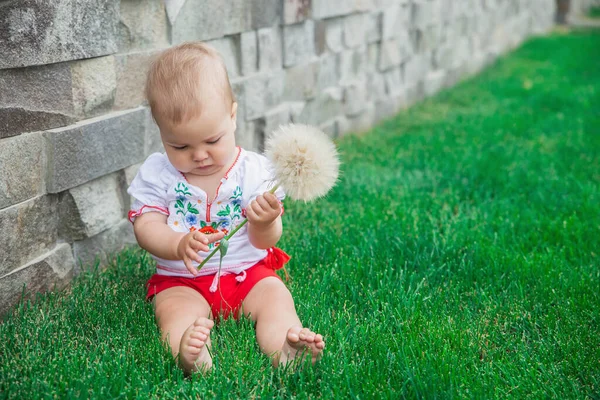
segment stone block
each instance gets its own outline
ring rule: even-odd
[[[123,195],[121,190],[122,182],[121,172],[116,172],[102,177],[61,193],[59,203],[59,234],[61,239],[67,242],[71,242],[94,236],[120,222],[125,216],[125,210],[123,206]]]
[[[254,29],[276,26],[280,24],[282,20],[283,8],[283,1],[279,0],[250,0],[251,14],[251,28]]]
[[[327,20],[317,21],[315,24],[315,41],[318,53],[322,54],[326,52],[332,52],[336,53],[344,50],[343,37],[344,25],[343,18],[333,18]]]
[[[366,34],[366,39],[367,43],[374,43],[380,41],[382,38],[382,22],[384,14],[381,12],[373,12],[368,14],[365,22],[366,24],[365,30]]]
[[[436,1],[421,1],[413,3],[413,24],[418,27],[423,27],[441,22],[441,16],[440,3]]]
[[[47,192],[56,193],[76,186],[106,174],[113,172],[140,161],[144,155],[145,128],[144,123],[146,112],[144,108],[140,108],[129,111],[113,113],[106,116],[88,120],[68,127],[52,130],[45,132],[47,161]]]
[[[403,92],[404,87],[403,83],[402,70],[400,67],[398,67],[385,71],[383,74],[385,80],[386,88],[386,92],[388,96],[396,96]]]
[[[237,145],[247,149],[252,137],[254,128],[246,121],[245,83],[246,79],[242,78],[231,80],[231,84],[234,95],[238,104],[236,119],[236,125],[235,136]]]
[[[329,53],[322,55],[319,59],[318,71],[317,76],[317,86],[320,91],[324,89],[333,86],[337,86],[340,80],[340,64],[338,55]]]
[[[114,108],[117,110],[122,110],[134,108],[144,104],[146,100],[144,92],[147,71],[153,58],[160,52],[152,50],[122,54],[115,55],[116,82],[117,80]]]
[[[319,92],[326,88],[333,86],[337,86],[339,82],[339,76],[338,59],[335,54],[326,53],[317,59],[309,62],[285,69],[285,81],[284,100],[300,101],[313,98]]]
[[[29,299],[34,298],[36,293],[42,293],[51,290],[59,290],[67,286],[70,282],[74,274],[75,265],[72,253],[71,248],[68,244],[63,243],[58,245],[50,251],[37,259],[6,275],[0,276],[0,316],[7,314],[11,309],[23,299],[22,295],[25,294],[25,299]]]
[[[415,55],[405,62],[403,71],[404,75],[404,81],[409,85],[417,84],[418,82],[423,81],[429,70],[429,61],[425,55]]]
[[[176,22],[180,12],[183,6],[187,0],[163,0],[165,7],[166,14],[168,19],[170,26],[174,25]]]
[[[284,125],[290,123],[291,118],[290,111],[290,106],[286,103],[282,103],[282,104],[266,112],[264,118],[265,122],[264,127],[264,138],[269,137],[279,126]]]
[[[366,82],[368,90],[367,97],[367,101],[373,102],[374,101],[378,101],[386,97],[386,86],[385,79],[382,74],[372,72],[366,75]]]
[[[422,52],[429,51],[438,47],[438,46],[442,41],[442,27],[439,25],[432,25],[425,27],[420,30],[419,45],[418,52]]]
[[[280,27],[273,27],[269,28],[265,28],[259,29],[257,33],[258,39],[258,67],[261,72],[281,69],[283,65],[282,42],[282,35]]]
[[[446,76],[446,72],[443,70],[439,70],[437,71],[433,71],[428,73],[425,79],[424,84],[424,92],[426,96],[431,96],[436,93],[443,88]]]
[[[126,52],[169,47],[168,25],[168,20],[165,5],[163,0],[121,0],[120,5],[119,36],[119,46],[120,52]]]
[[[258,120],[248,121],[243,120],[238,122],[235,134],[236,138],[236,144],[241,147],[248,150],[259,152],[265,137],[260,136],[264,134],[264,120],[259,118]]]
[[[171,22],[171,40],[172,44],[178,44],[185,41],[202,40],[206,40],[220,38],[226,35],[244,32],[251,29],[251,20],[250,3],[244,0],[231,0],[227,1],[215,0],[188,0],[182,5],[174,20],[169,14]]]
[[[354,5],[353,6],[353,10],[359,12],[364,12],[369,11],[375,8],[375,6],[376,0],[353,0]]]
[[[283,69],[266,74],[261,74],[253,76],[244,81],[244,86],[245,106],[246,120],[252,120],[258,118],[264,115],[267,110],[279,104],[283,98],[285,83],[285,75]]]
[[[345,46],[349,48],[354,48],[365,45],[366,43],[367,14],[363,13],[358,14],[354,14],[344,17],[343,22],[343,41]]]
[[[486,67],[489,61],[491,61],[487,54],[479,51],[475,51],[468,60],[466,66],[467,74],[473,75],[479,72]]]
[[[348,50],[339,53],[339,61],[340,81],[343,82],[354,80],[363,76],[365,72],[365,66],[368,60],[367,46],[359,48]]]
[[[45,182],[44,181],[45,176],[43,166],[45,162],[44,145],[44,141],[41,133],[30,133],[11,138],[0,140],[0,181],[0,209],[4,208],[42,194],[44,191]]]
[[[88,117],[95,116],[108,111],[113,107],[117,85],[116,80],[115,61],[113,56],[107,56],[77,61],[72,64],[72,87],[74,106],[75,111],[77,115]]]
[[[92,2],[85,0],[22,0],[20,1],[4,1],[0,3],[0,47],[3,53],[0,59],[0,69],[55,63],[63,61],[102,56],[117,52],[117,23],[119,16],[119,0],[103,0]]]
[[[237,115],[237,119],[238,123],[241,119],[246,119],[245,104],[246,103],[245,98],[245,86],[250,78],[246,78],[238,77],[230,80],[230,84],[232,89],[235,100],[238,104]]]
[[[240,56],[240,49],[239,36],[227,36],[225,37],[214,40],[207,41],[207,43],[215,48],[219,53],[223,59],[226,66],[229,77],[233,78],[241,76],[239,54]]]
[[[381,35],[383,40],[388,40],[394,38],[396,30],[398,27],[398,20],[400,5],[396,3],[386,8],[382,13],[382,31]]]
[[[0,250],[0,276],[9,273],[22,265],[52,249],[57,239],[57,230],[58,217],[56,196],[41,196],[4,209],[0,210]]]
[[[257,32],[255,31],[243,32],[245,33],[240,34],[240,54],[241,74],[245,76],[250,75],[254,73],[258,70],[258,51]]]
[[[317,78],[319,71],[319,60],[314,60],[307,63],[301,64],[285,69],[285,80],[283,97],[285,100],[300,101],[312,98],[316,95],[319,89],[317,83]]]
[[[338,126],[339,128],[339,116],[338,118],[334,118],[319,125],[319,129],[331,138],[334,139],[338,137],[339,135]]]
[[[407,106],[406,101],[406,95],[402,93],[395,96],[389,96],[375,102],[374,107],[373,123],[376,124],[380,122],[395,116],[399,111]]]
[[[151,112],[149,108],[145,108],[144,123],[145,138],[144,141],[144,156],[146,157],[151,154],[157,152],[165,152],[164,147],[161,138],[160,134],[160,130],[158,126],[152,116]]]
[[[361,80],[359,81],[354,81],[344,87],[344,101],[345,109],[344,111],[347,116],[355,116],[361,114],[365,109],[367,102],[367,95],[366,80]]]
[[[77,241],[72,244],[75,263],[75,273],[77,274],[94,266],[97,262],[101,264],[105,264],[110,256],[121,250],[126,246],[137,244],[133,231],[133,226],[127,219],[123,219],[120,223],[94,236],[81,241]]]
[[[402,60],[402,56],[400,52],[400,48],[398,44],[394,38],[389,40],[382,41],[380,50],[379,67],[379,71],[386,71],[390,69],[394,68],[400,65]]]
[[[411,24],[411,14],[412,10],[411,6],[395,3],[386,8],[383,12],[382,23],[382,39],[386,40],[396,37],[399,31],[407,29]]]
[[[283,0],[283,24],[295,24],[303,21],[310,17],[311,13],[311,0]]]
[[[321,19],[344,15],[349,14],[353,11],[355,6],[354,1],[344,0],[312,0],[312,17],[315,19]]]
[[[24,68],[0,70],[0,138],[9,137],[25,132],[49,129],[70,124],[75,121],[72,88],[72,79],[70,66],[66,63],[48,65]]]
[[[357,133],[362,133],[367,131],[372,128],[375,116],[375,110],[373,104],[366,104],[362,112],[359,114],[351,116],[347,116],[345,121],[349,124],[344,128],[344,133],[352,132]]]
[[[455,52],[454,51],[454,45],[445,44],[437,48],[433,53],[432,64],[434,68],[450,68],[454,63]]]
[[[123,172],[124,181],[122,186],[124,203],[123,205],[125,210],[129,211],[134,201],[134,198],[126,193],[127,189],[135,177],[139,170],[139,169],[143,163],[138,163],[124,169]]]
[[[319,125],[330,119],[343,113],[343,96],[342,89],[338,88],[328,88],[321,92],[318,96],[311,100],[307,101],[302,111],[294,122],[306,123],[305,124]]]
[[[396,42],[399,47],[400,56],[403,62],[412,56],[416,52],[408,30],[404,29],[399,29],[396,38]]]
[[[367,57],[365,71],[368,72],[379,72],[379,63],[381,55],[381,42],[377,42],[375,43],[371,43],[367,45]]]
[[[295,102],[286,102],[289,106],[290,116],[292,124],[293,123],[299,123],[300,121],[300,117],[306,105],[306,102],[302,101],[299,101]]]
[[[284,49],[283,54],[284,66],[289,67],[303,62],[315,55],[314,22],[310,20],[305,21],[305,22],[293,25],[287,25],[283,27]]]
[[[244,112],[245,110],[246,119],[249,120],[255,119],[261,117],[267,109],[264,96],[264,89],[266,85],[266,77],[263,75],[256,75],[245,80],[244,83],[245,107]]]

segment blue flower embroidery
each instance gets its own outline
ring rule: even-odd
[[[219,227],[223,229],[229,229],[230,224],[230,220],[228,219],[219,219],[218,224]]]
[[[198,223],[198,219],[197,215],[193,214],[194,213],[190,213],[185,216],[185,217],[187,224],[193,226],[197,224]]]

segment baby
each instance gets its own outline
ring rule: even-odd
[[[235,137],[237,106],[224,64],[218,53],[208,45],[196,42],[183,44],[164,51],[150,67],[146,84],[146,94],[153,117],[159,128],[166,154],[156,153],[149,156],[130,185],[128,192],[134,199],[129,216],[139,245],[150,253],[157,262],[157,270],[147,283],[147,299],[154,299],[155,315],[164,339],[186,373],[211,369],[210,335],[215,319],[245,315],[255,322],[257,340],[261,350],[271,358],[274,366],[285,364],[298,357],[311,357],[313,363],[320,357],[325,345],[323,337],[302,326],[289,290],[275,272],[289,260],[289,256],[275,246],[282,235],[283,191],[268,192],[273,179],[269,161],[263,156],[236,146]],[[200,271],[198,266],[226,234],[240,224],[245,217],[249,222],[229,240],[228,251],[219,274],[219,255],[213,256]]]

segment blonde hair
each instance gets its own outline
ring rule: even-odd
[[[174,124],[178,124],[200,115],[204,101],[211,101],[207,95],[222,96],[229,106],[235,101],[224,62],[219,54],[213,47],[201,42],[187,42],[163,51],[152,63],[149,69],[146,82],[145,93],[153,116],[156,121],[167,121]]]

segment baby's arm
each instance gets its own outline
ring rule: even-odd
[[[269,192],[265,192],[264,194],[257,197],[246,209],[246,214],[248,221],[248,233],[251,244],[255,247],[261,249],[267,249],[273,247],[279,240],[282,233],[281,208],[281,204],[275,195]]]
[[[173,231],[167,224],[167,216],[163,214],[155,212],[148,212],[136,218],[134,222],[134,232],[139,245],[144,249],[156,256],[164,259],[173,260],[183,260],[188,270],[194,275],[198,273],[192,264],[192,260],[201,263],[202,259],[198,254],[198,251],[209,251],[208,244],[222,239],[224,235],[223,232],[208,235],[198,232],[183,233]]]

